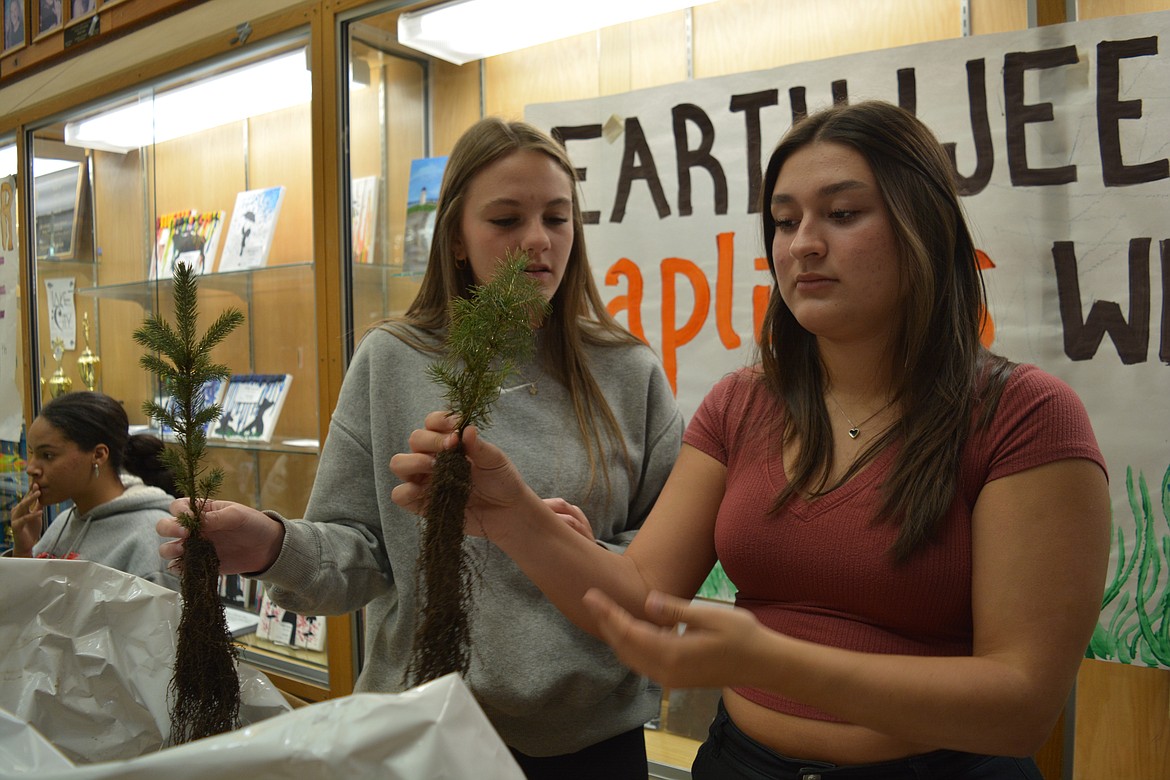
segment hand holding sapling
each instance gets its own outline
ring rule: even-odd
[[[536,282],[524,273],[530,259],[524,253],[509,253],[489,282],[472,288],[470,297],[452,299],[445,357],[430,368],[430,376],[446,388],[445,396],[459,422],[459,435],[469,425],[486,428],[490,421],[490,407],[499,398],[501,384],[518,363],[532,354],[534,325],[546,315],[549,305]],[[471,489],[470,468],[461,446],[438,453],[425,505],[418,569],[424,604],[406,674],[408,682],[416,685],[452,672],[466,673],[470,665],[470,641],[471,569],[463,545],[464,512]]]
[[[210,361],[211,350],[245,320],[243,314],[234,308],[223,312],[202,337],[197,337],[197,276],[188,264],[178,264],[174,276],[175,329],[159,316],[148,317],[133,335],[136,342],[151,351],[141,357],[141,365],[156,375],[175,403],[167,406],[148,401],[142,406],[148,416],[173,430],[179,443],[178,450],[167,448],[161,455],[187,500],[190,511],[178,518],[190,534],[183,547],[181,585],[182,607],[174,674],[171,683],[171,742],[179,744],[237,728],[240,698],[235,649],[218,594],[219,563],[214,546],[200,534],[202,503],[212,498],[224,476],[218,468],[204,476],[205,428],[219,417],[220,407],[204,404],[201,389],[206,380],[229,378],[230,368]]]

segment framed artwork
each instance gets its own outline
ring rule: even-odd
[[[373,248],[376,236],[379,177],[374,175],[355,179],[351,183],[351,208],[352,224],[351,235],[353,251],[353,262],[361,264],[374,263]]]
[[[69,20],[75,20],[87,16],[96,12],[98,4],[98,0],[69,0],[69,5],[70,9],[69,16]]]
[[[2,10],[3,14],[3,50],[7,51],[22,46],[25,42],[26,33],[25,12],[23,0],[3,0]]]
[[[324,616],[299,615],[273,604],[265,592],[261,597],[259,624],[256,630],[257,636],[278,644],[318,651],[324,650],[326,635],[326,621]]]
[[[443,174],[447,160],[446,156],[412,159],[405,222],[403,257],[403,271],[409,274],[421,274],[425,272],[429,257],[430,246],[435,224],[436,211]]]
[[[226,380],[217,379],[213,378],[205,381],[201,387],[199,395],[199,410],[221,403],[222,398],[227,384]],[[160,407],[170,410],[176,405],[175,399],[170,394],[156,396],[155,401]],[[163,440],[174,441],[176,437],[175,433],[167,424],[159,423],[158,431]],[[203,427],[203,432],[205,436],[209,433],[211,422]]]
[[[156,219],[156,240],[149,273],[149,279],[162,279],[173,278],[174,269],[180,264],[189,266],[198,274],[209,273],[214,265],[220,242],[220,235],[225,217],[224,211],[199,212],[191,210],[161,215]]]
[[[75,257],[79,235],[78,230],[83,207],[87,170],[85,164],[79,163],[57,171],[36,177],[34,187],[36,246],[36,258],[42,260],[69,260]]]
[[[218,270],[220,272],[260,268],[265,266],[271,246],[285,190],[283,184],[273,187],[239,192],[228,228]]]
[[[37,0],[37,34],[41,35],[56,29],[62,25],[63,4],[61,0]]]
[[[208,433],[209,438],[270,442],[292,380],[292,374],[252,374],[232,376],[220,401],[222,413],[215,428]]]

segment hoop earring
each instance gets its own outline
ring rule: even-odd
[[[467,266],[469,260],[465,257],[456,257],[454,263],[455,267],[460,270],[464,270]]]

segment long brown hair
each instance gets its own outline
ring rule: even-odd
[[[530,124],[491,117],[478,121],[460,137],[449,156],[442,181],[428,263],[418,294],[402,317],[384,322],[388,330],[418,349],[438,352],[440,340],[423,341],[394,325],[403,323],[436,335],[445,330],[449,321],[449,300],[467,296],[475,281],[469,262],[456,262],[454,247],[459,237],[466,192],[475,176],[493,162],[520,151],[534,151],[547,155],[563,170],[571,183],[573,238],[565,274],[551,302],[551,310],[541,330],[539,356],[545,369],[567,388],[572,400],[578,427],[588,453],[591,488],[595,483],[607,440],[621,449],[628,468],[632,468],[622,432],[588,365],[584,346],[641,343],[608,313],[594,281],[585,246],[575,169],[561,145]],[[599,469],[608,490],[609,470]]]
[[[954,499],[961,453],[977,409],[983,426],[989,421],[1014,364],[985,350],[979,339],[986,295],[971,236],[958,196],[949,159],[930,130],[911,113],[887,102],[868,101],[852,105],[837,105],[799,120],[780,142],[767,163],[762,192],[763,235],[769,266],[775,276],[772,244],[776,227],[771,217],[770,199],[782,166],[794,152],[817,141],[848,145],[866,158],[880,189],[897,243],[905,300],[890,351],[894,404],[903,411],[899,421],[866,448],[837,482],[827,484],[834,453],[830,421],[824,398],[825,377],[816,337],[798,323],[774,286],[759,340],[764,386],[785,403],[784,441],[800,440],[800,451],[790,483],[775,499],[776,510],[794,496],[823,494],[846,482],[898,437],[903,444],[882,487],[883,500],[877,516],[901,525],[892,553],[901,560],[930,539]]]

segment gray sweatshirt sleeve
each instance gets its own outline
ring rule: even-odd
[[[369,441],[369,350],[360,350],[347,372],[319,463],[304,520],[282,520],[286,531],[284,544],[275,564],[259,578],[268,584],[270,597],[283,608],[310,614],[341,614],[358,609],[392,587],[392,576],[382,536],[380,490],[386,476],[379,473]]]
[[[598,544],[619,553],[627,547],[641,527],[657,499],[679,454],[684,426],[684,422],[664,372],[654,355],[647,350],[648,356],[645,389],[645,422],[638,441],[628,442],[635,452],[640,452],[640,467],[635,475],[635,484],[631,486],[627,525],[624,529],[606,538],[598,539]],[[627,430],[628,436],[635,432]]]

